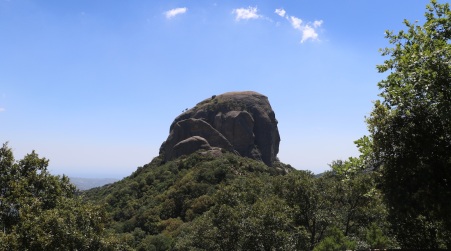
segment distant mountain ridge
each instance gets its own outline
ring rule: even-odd
[[[113,183],[119,180],[120,179],[108,178],[86,178],[74,177],[70,177],[70,179],[71,183],[77,187],[80,191],[87,190],[92,189],[92,188],[104,186],[104,185]]]

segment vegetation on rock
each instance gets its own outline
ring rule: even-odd
[[[165,162],[181,156],[190,154],[202,148],[206,149],[214,147],[219,147],[226,151],[233,152],[242,156],[260,160],[270,166],[276,161],[276,157],[279,150],[280,138],[274,111],[272,109],[267,97],[261,94],[254,92],[249,91],[245,92],[229,92],[209,98],[199,103],[193,108],[186,111],[176,118],[170,127],[170,134],[167,139],[162,145],[160,149],[160,154]],[[197,144],[193,144],[195,136],[201,137],[201,140],[209,144],[201,144],[197,138]]]

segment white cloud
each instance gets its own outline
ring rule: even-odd
[[[302,28],[302,23],[303,21],[299,18],[292,16],[291,16],[289,20],[292,25],[294,29],[301,30]]]
[[[280,8],[282,9],[277,9],[276,8],[275,13],[281,17],[286,19],[291,24],[293,28],[301,32],[301,43],[303,43],[308,40],[318,40],[318,36],[317,29],[318,28],[323,24],[323,20],[316,20],[312,23],[310,22],[306,23],[301,19],[295,16],[289,16],[284,9]]]
[[[4,112],[6,109],[1,107],[0,108],[0,112]]]
[[[276,14],[282,17],[284,17],[286,13],[286,11],[285,10],[281,8],[282,9],[276,9],[275,12]]]
[[[316,20],[315,22],[314,20],[313,26],[316,28],[320,27],[322,25],[323,21],[324,20]]]
[[[186,13],[188,9],[185,7],[181,8],[177,8],[169,10],[165,12],[164,11],[164,16],[165,15],[167,19],[170,19],[178,15]]]
[[[300,31],[302,36],[301,39],[301,43],[303,43],[308,40],[317,40],[318,38],[318,34],[316,30],[316,28],[318,28],[322,25],[323,21],[322,20],[318,20],[313,22],[313,26],[310,24],[305,24],[304,26],[302,19],[298,18],[294,16],[290,16],[289,21],[293,27],[295,29]]]
[[[317,40],[318,36],[315,29],[312,27],[308,25],[306,25],[301,27],[302,36],[301,43],[302,43],[310,39],[313,40]]]
[[[248,8],[244,8],[234,9],[232,13],[236,14],[235,20],[238,21],[242,19],[246,20],[249,19],[257,19],[262,17],[261,15],[257,14],[258,10],[257,11],[257,7],[251,7],[249,6]]]

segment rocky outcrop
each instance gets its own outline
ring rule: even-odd
[[[192,153],[200,149],[207,150],[211,150],[212,148],[206,139],[203,138],[199,136],[193,136],[181,141],[175,145],[173,149],[173,153],[174,157],[183,155],[187,155]]]
[[[167,139],[162,145],[160,149],[160,153],[166,161],[174,159],[182,155],[189,154],[198,150],[208,150],[220,148],[247,157],[260,160],[270,166],[276,159],[279,148],[280,138],[274,112],[271,107],[267,97],[255,92],[230,92],[218,96],[214,96],[199,103],[193,108],[178,116],[171,125],[170,130],[170,134]]]
[[[171,126],[172,130],[168,138],[162,146],[160,150],[160,154],[164,152],[165,160],[171,160],[176,158],[184,154],[188,154],[196,151],[202,148],[182,151],[177,150],[176,146],[186,140],[194,136],[199,136],[196,140],[200,143],[200,139],[205,140],[209,147],[213,146],[222,148],[234,152],[233,148],[229,141],[219,132],[208,123],[201,119],[188,118],[177,122],[174,126]],[[195,146],[191,142],[190,145]]]

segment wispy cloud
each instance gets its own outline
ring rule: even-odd
[[[250,6],[247,8],[242,8],[234,9],[232,13],[236,14],[235,19],[237,21],[241,20],[256,19],[261,18],[262,16],[258,14],[258,10],[257,7],[250,7]]]
[[[318,21],[314,21],[313,26],[316,28],[320,27],[322,25],[323,21],[324,20],[320,20]]]
[[[170,19],[178,15],[186,13],[188,9],[185,7],[181,8],[176,8],[169,10],[165,12],[164,11],[164,16],[165,15],[167,19]]]
[[[287,15],[285,10],[283,9],[277,9],[276,8],[275,13],[281,17],[287,19],[294,29],[295,29],[301,32],[301,43],[304,43],[305,41],[312,40],[318,40],[318,36],[317,29],[318,28],[323,24],[323,20],[316,20],[312,23],[304,23],[303,20],[295,16],[291,16]]]
[[[2,112],[6,111],[6,109],[2,107],[0,107],[0,112]]]
[[[301,43],[302,43],[310,39],[311,40],[316,40],[318,39],[318,35],[315,29],[309,25],[304,25],[301,30],[302,34]]]
[[[292,16],[289,19],[289,20],[294,29],[301,30],[302,28],[302,23],[303,21],[299,18]]]
[[[282,17],[284,17],[286,13],[286,11],[285,10],[281,8],[282,9],[276,9],[275,12],[276,14]]]

